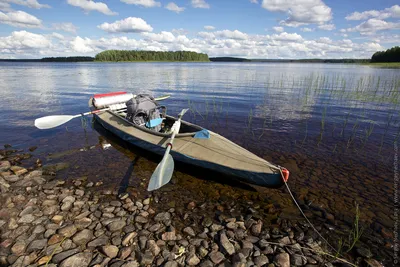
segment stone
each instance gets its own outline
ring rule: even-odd
[[[18,228],[18,224],[15,218],[10,218],[8,225],[8,229],[13,230],[17,228]]]
[[[374,259],[366,259],[364,260],[365,262],[367,267],[383,267],[383,265],[376,260]]]
[[[178,267],[178,263],[175,261],[169,261],[165,263],[164,267]]]
[[[118,258],[122,259],[123,260],[124,260],[129,257],[129,256],[132,252],[132,251],[131,247],[123,247],[123,248],[119,250]]]
[[[65,239],[65,237],[61,235],[57,234],[55,234],[51,236],[47,243],[48,245],[52,245],[60,243],[61,241]]]
[[[19,181],[23,178],[17,175],[5,175],[7,176],[3,176],[6,181],[12,183]]]
[[[62,261],[59,267],[85,267],[89,266],[90,262],[92,258],[92,253],[88,252],[81,252],[83,253],[78,253],[69,257]]]
[[[136,232],[132,232],[127,234],[126,234],[122,241],[122,245],[125,246],[126,246],[132,243],[132,241],[137,235],[137,233]]]
[[[190,254],[186,257],[186,263],[190,266],[195,266],[199,264],[200,263],[200,259],[195,255],[197,254],[192,253]]]
[[[148,198],[144,200],[143,203],[145,205],[149,205],[150,203],[150,198]]]
[[[278,267],[290,267],[290,258],[288,253],[280,253],[275,256],[274,261]]]
[[[47,243],[47,239],[41,239],[39,240],[35,240],[30,243],[27,248],[26,251],[28,253],[39,250],[41,250],[46,247]]]
[[[156,232],[161,229],[162,225],[160,223],[156,223],[154,224],[147,229],[151,232]]]
[[[162,234],[161,239],[165,241],[173,241],[177,240],[177,238],[175,232],[166,232]]]
[[[117,220],[119,221],[115,221],[107,225],[108,230],[112,232],[119,231],[126,226],[126,221],[124,220]]]
[[[122,266],[124,267],[138,267],[139,265],[139,263],[135,260],[133,261],[129,261],[125,263],[126,264]]]
[[[141,257],[140,264],[141,265],[147,266],[152,264],[152,263],[154,259],[154,257],[150,251],[146,251]]]
[[[235,249],[231,242],[228,239],[225,233],[221,233],[220,236],[220,244],[229,255],[231,255],[235,253]]]
[[[52,262],[56,263],[57,264],[64,260],[65,259],[73,255],[78,253],[81,250],[78,248],[74,248],[76,249],[72,249],[64,251],[60,253],[56,254],[52,257]]]
[[[41,257],[38,261],[39,262],[37,262],[39,266],[42,265],[47,264],[49,261],[50,263],[51,257],[52,256],[43,256],[45,257]],[[48,266],[50,265],[46,265]]]
[[[207,261],[204,261],[198,266],[203,267],[213,267],[214,266],[212,262],[209,260],[205,260]]]
[[[73,202],[67,202],[63,203],[61,207],[61,211],[68,211],[72,208],[73,204]]]
[[[295,254],[294,254],[290,256],[290,263],[293,265],[298,266],[302,266],[306,264],[307,262],[307,261],[306,257],[301,255]]]
[[[63,216],[61,215],[57,215],[53,216],[51,220],[56,224],[60,224],[63,220]]]
[[[11,169],[10,170],[16,175],[22,175],[28,172],[28,170],[22,167],[18,166],[13,166],[9,168]]]
[[[147,243],[147,249],[151,251],[154,256],[157,256],[160,252],[161,250],[154,240],[148,240]]]
[[[263,223],[261,222],[263,221],[258,221],[256,224],[252,225],[251,229],[251,233],[256,236],[259,236],[261,232]]]
[[[214,251],[209,254],[209,256],[211,260],[214,264],[218,264],[224,260],[225,258],[223,254],[222,253],[218,251]]]
[[[75,225],[68,225],[62,228],[57,231],[58,233],[58,234],[62,235],[66,237],[70,237],[74,235],[77,231],[78,230]]]
[[[10,162],[8,161],[0,161],[0,172],[5,172],[9,170],[11,166]]]
[[[27,214],[23,216],[18,220],[18,223],[27,224],[31,223],[35,220],[35,216],[31,214]]]
[[[194,237],[196,235],[194,231],[191,227],[187,227],[183,229],[183,232],[190,236]]]
[[[118,254],[119,250],[117,246],[111,245],[106,245],[101,248],[102,252],[108,257],[111,258],[115,258]]]
[[[74,221],[74,223],[78,230],[82,230],[82,229],[86,228],[91,225],[92,221],[90,218],[85,217],[85,218],[78,219]]]
[[[85,245],[90,241],[93,239],[94,235],[93,236],[93,231],[89,229],[84,229],[74,235],[72,239],[72,240],[75,244],[79,246],[84,245]]]
[[[260,256],[254,258],[254,262],[256,266],[263,266],[267,264],[268,262],[269,264],[269,262],[268,258],[264,255],[260,255]]]
[[[171,219],[171,214],[168,212],[162,212],[158,214],[154,217],[154,221],[158,222],[162,222],[167,221]]]
[[[91,248],[90,247],[94,248],[100,246],[106,245],[108,243],[109,239],[107,236],[103,235],[102,235],[88,243],[87,246],[87,247]]]
[[[18,240],[11,248],[12,253],[16,255],[16,256],[20,256],[21,255],[25,252],[26,246],[26,245],[25,241],[21,240]]]
[[[144,217],[140,216],[136,216],[135,221],[139,223],[144,224],[148,222],[148,219]]]

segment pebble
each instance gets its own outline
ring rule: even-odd
[[[221,233],[220,238],[220,244],[229,255],[231,255],[235,253],[235,249],[231,242],[228,239],[225,233]]]
[[[209,254],[209,256],[211,260],[214,264],[218,264],[224,260],[225,258],[223,254],[222,253],[218,251],[214,251]]]
[[[92,258],[92,253],[90,252],[81,252],[83,253],[78,253],[69,257],[62,261],[59,267],[84,267],[89,266],[90,262]]]
[[[108,257],[111,258],[115,258],[118,254],[119,250],[117,246],[111,245],[106,245],[101,248],[102,252]]]
[[[290,258],[288,253],[279,253],[281,254],[277,254],[274,258],[275,263],[276,262],[278,266],[283,267],[290,267]]]
[[[84,245],[85,245],[90,241],[93,239],[94,235],[93,236],[93,231],[89,229],[84,229],[74,235],[72,239],[72,240],[75,244],[79,246]]]

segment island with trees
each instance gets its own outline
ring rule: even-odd
[[[399,46],[395,46],[385,51],[381,51],[374,53],[371,59],[371,63],[377,63],[396,62],[400,62],[400,48]]]
[[[128,50],[107,50],[99,53],[95,56],[95,61],[104,62],[123,62],[146,61],[172,61],[209,62],[209,59],[207,54],[188,51],[150,51]]]

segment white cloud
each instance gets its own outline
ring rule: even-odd
[[[232,31],[228,30],[221,30],[223,31],[218,31],[214,32],[214,34],[216,37],[232,39],[240,40],[244,40],[248,38],[247,34],[244,33],[237,30]]]
[[[204,0],[191,0],[192,7],[197,8],[209,9],[210,7],[210,5]]]
[[[69,22],[65,23],[53,23],[52,25],[54,30],[59,30],[72,33],[76,33],[78,27]]]
[[[54,32],[53,31],[52,36],[58,39],[63,40],[65,39],[63,35],[62,35],[58,33]]]
[[[400,16],[400,7],[399,5],[395,5],[389,8],[385,8],[384,10],[377,11],[379,10],[372,10],[361,12],[354,12],[344,18],[347,20],[365,20],[369,18],[373,18],[384,19],[392,17],[395,18],[399,18]]]
[[[113,23],[104,23],[98,26],[97,27],[107,32],[112,33],[130,32],[135,33],[145,32],[149,32],[153,31],[153,29],[147,22],[140,18],[133,17],[129,17],[127,18],[122,20],[116,21]]]
[[[160,7],[161,5],[161,3],[153,0],[120,0],[123,2],[127,4],[131,4],[136,5],[147,7]]]
[[[250,0],[251,3],[258,4],[258,0]]]
[[[176,38],[175,37],[171,32],[162,31],[161,33],[149,33],[147,32],[140,34],[145,37],[144,39],[158,42],[163,43],[169,43],[174,42]]]
[[[203,27],[205,28],[203,29],[207,30],[212,31],[210,30],[215,30],[215,27],[210,25],[208,25]]]
[[[67,2],[68,4],[76,7],[80,7],[82,9],[87,13],[91,11],[97,11],[106,15],[117,15],[118,13],[111,11],[105,3],[99,2],[95,2],[91,0],[67,0]]]
[[[30,49],[35,49],[46,48],[51,46],[51,41],[44,36],[39,34],[36,34],[25,31],[13,31],[10,36],[4,37],[0,37],[0,49],[8,49],[14,51]]]
[[[70,42],[71,47],[73,50],[74,51],[81,53],[89,53],[98,50],[95,46],[93,41],[91,39],[87,38],[81,38],[80,36],[76,36],[73,41]]]
[[[372,35],[376,33],[378,31],[389,30],[400,29],[400,23],[387,22],[387,21],[372,18],[352,28],[342,29],[339,31],[343,33],[350,32],[358,32],[362,35]]]
[[[292,42],[301,41],[303,40],[302,36],[296,33],[291,33],[283,32],[278,35],[276,34],[272,35],[272,38],[273,40],[282,41]]]
[[[322,24],[324,25],[319,25],[318,28],[324,30],[331,31],[337,28],[335,26],[334,24]]]
[[[29,7],[30,8],[38,9],[45,8],[50,8],[50,6],[46,4],[41,4],[36,0],[2,0],[2,2],[6,2],[15,4]]]
[[[141,33],[133,38],[126,36],[113,36],[98,38],[90,38],[83,36],[62,35],[54,32],[49,34],[35,34],[23,31],[15,32],[6,37],[0,37],[0,56],[4,58],[36,58],[46,56],[65,56],[84,55],[93,56],[97,53],[109,49],[144,50],[164,51],[179,50],[193,51],[206,53],[210,56],[232,56],[254,58],[368,58],[378,50],[383,50],[391,46],[382,47],[380,37],[388,42],[399,40],[400,36],[386,33],[385,36],[362,37],[369,40],[355,42],[351,40],[338,38],[332,39],[325,37],[307,39],[296,33],[256,34],[250,34],[242,32],[229,30],[212,32],[199,32],[192,37],[185,35],[184,31],[179,30],[174,32]],[[231,37],[241,37],[234,39]]]
[[[13,11],[6,13],[0,12],[0,23],[7,24],[15,27],[36,28],[37,28],[42,26],[41,22],[42,21],[34,16],[22,11]]]
[[[301,31],[306,32],[312,32],[316,29],[305,27],[304,27],[300,29]]]
[[[276,32],[283,32],[284,30],[284,28],[279,26],[275,26],[277,27],[273,27],[273,30]]]
[[[287,26],[296,27],[303,25],[310,24],[320,24],[328,22],[332,19],[332,13],[331,8],[326,5],[322,0],[263,0],[262,7],[270,11],[275,12],[284,12],[288,14],[288,18],[280,23]]]
[[[168,10],[175,12],[179,14],[179,13],[184,11],[185,9],[184,7],[180,7],[176,4],[173,2],[168,3],[165,7]]]
[[[185,29],[181,28],[177,29],[172,29],[172,30],[171,32],[176,35],[185,35],[189,33],[189,31]]]

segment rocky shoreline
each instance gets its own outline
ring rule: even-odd
[[[195,203],[187,200],[185,212],[178,212],[174,207],[160,208],[158,194],[142,199],[135,195],[126,193],[118,194],[117,190],[103,188],[100,182],[95,183],[82,179],[76,179],[68,182],[56,179],[57,166],[43,168],[38,160],[33,168],[20,167],[22,160],[29,158],[28,153],[22,154],[9,149],[0,151],[0,266],[165,266],[283,266],[351,266],[351,264],[325,255],[328,250],[315,234],[306,222],[281,219],[276,225],[268,225],[249,208],[250,212],[233,217],[216,212],[214,217],[200,215],[209,208],[206,204]],[[369,266],[383,266],[366,252],[357,250],[359,254],[356,260],[348,259],[356,265]]]

